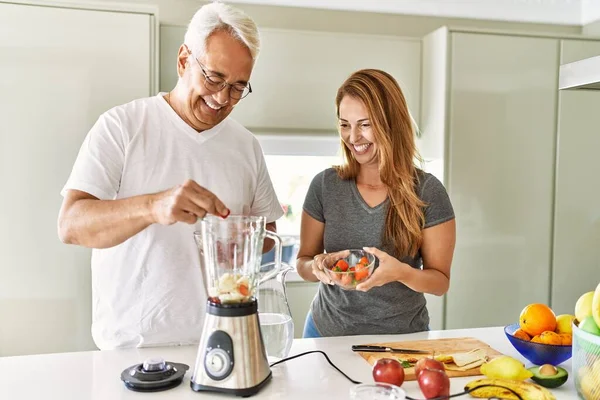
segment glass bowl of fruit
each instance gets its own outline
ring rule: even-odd
[[[404,390],[397,386],[385,383],[376,383],[372,384],[364,383],[351,388],[350,393],[350,398],[353,400],[406,400],[406,394]]]
[[[346,257],[336,261],[331,268],[326,268],[325,271],[334,283],[344,289],[349,290],[354,290],[358,284],[369,278],[374,270],[376,257],[363,250],[355,249],[349,249],[350,254]]]
[[[572,349],[571,340],[567,337],[559,335],[554,332],[545,332],[538,336],[531,338],[524,334],[520,328],[520,324],[517,323],[506,326],[504,329],[505,335],[517,351],[525,358],[535,365],[539,365],[550,364],[556,366],[566,361],[572,357]]]

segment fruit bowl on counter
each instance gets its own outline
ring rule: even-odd
[[[354,290],[358,284],[364,281],[370,277],[375,267],[375,256],[366,252],[367,251],[356,249],[351,249],[348,256],[339,260],[329,269],[324,269],[324,270],[334,284],[346,290]]]
[[[505,326],[504,331],[509,341],[513,346],[522,356],[535,365],[539,365],[550,364],[556,366],[568,360],[572,357],[572,345],[552,344],[541,343],[529,340],[522,339],[514,335],[521,328],[519,323],[509,325]]]

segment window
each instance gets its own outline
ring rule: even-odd
[[[283,135],[256,135],[262,146],[270,176],[279,200],[284,208],[285,215],[277,221],[277,232],[283,236],[299,237],[300,231],[300,218],[305,197],[310,184],[315,175],[325,169],[342,162],[340,140],[336,135]]]

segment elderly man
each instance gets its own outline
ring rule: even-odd
[[[92,248],[93,338],[99,349],[197,343],[201,333],[206,295],[199,271],[198,253],[193,238],[196,221],[207,213],[227,217],[228,213],[265,216],[268,222],[267,229],[275,230],[275,222],[283,213],[273,188],[259,143],[252,134],[229,116],[235,105],[251,93],[250,76],[259,51],[259,35],[255,23],[241,11],[220,3],[211,3],[200,8],[191,21],[177,57],[178,83],[172,91],[118,106],[101,115],[84,140],[70,176],[62,192],[64,198],[58,221],[59,236],[63,242]]]

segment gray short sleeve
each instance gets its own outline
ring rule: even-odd
[[[311,183],[307,192],[303,206],[304,211],[309,215],[318,221],[323,223],[325,222],[323,202],[323,185],[324,175],[325,171],[322,171],[314,177]]]
[[[421,190],[421,198],[426,204],[424,211],[425,217],[425,223],[424,228],[428,228],[448,221],[455,218],[454,210],[447,192],[442,183],[433,175],[429,174],[425,174]]]

